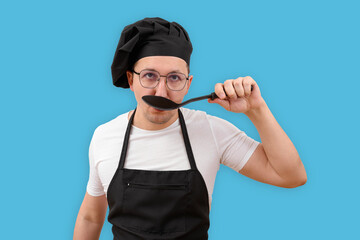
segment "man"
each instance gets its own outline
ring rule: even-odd
[[[113,82],[115,86],[129,88],[133,91],[137,102],[137,108],[99,126],[95,131],[89,148],[90,168],[90,175],[86,193],[75,224],[74,239],[98,239],[109,205],[109,222],[113,224],[114,239],[208,239],[208,234],[211,199],[216,173],[221,163],[230,167],[242,174],[258,181],[281,187],[291,188],[303,185],[307,178],[304,167],[294,146],[274,118],[261,95],[259,87],[251,77],[241,77],[216,84],[215,92],[220,98],[208,102],[219,104],[229,111],[246,114],[257,128],[261,138],[261,143],[249,138],[245,133],[226,121],[199,111],[182,108],[178,110],[162,111],[149,106],[141,98],[146,95],[162,96],[180,104],[187,93],[193,79],[189,72],[189,64],[192,47],[188,34],[179,24],[158,18],[146,18],[124,28],[117,48],[112,66]]]

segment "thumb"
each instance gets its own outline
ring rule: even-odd
[[[216,103],[223,107],[223,108],[228,109],[229,105],[229,104],[228,100],[222,100],[218,98],[214,99],[215,100],[208,99],[209,104],[210,103]]]

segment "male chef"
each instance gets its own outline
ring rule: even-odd
[[[119,41],[111,68],[113,83],[116,87],[129,88],[134,94],[137,104],[133,109],[97,127],[94,132],[89,149],[90,174],[86,193],[75,224],[74,239],[98,239],[109,207],[108,221],[112,224],[112,230],[115,240],[156,239],[192,239],[203,240],[208,239],[209,215],[215,178],[220,165],[223,164],[248,177],[261,182],[285,188],[292,188],[303,185],[307,179],[304,167],[295,147],[275,119],[261,95],[259,86],[250,76],[240,77],[216,84],[214,88],[219,99],[207,101],[220,105],[229,111],[246,115],[258,130],[262,142],[255,141],[229,122],[201,111],[184,108],[167,111],[160,110],[150,106],[143,101],[142,97],[148,95],[160,96],[178,103],[182,102],[193,81],[197,81],[189,72],[190,58],[193,48],[188,34],[182,26],[175,22],[169,22],[160,18],[146,18],[124,27]]]

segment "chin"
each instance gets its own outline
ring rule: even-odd
[[[151,122],[155,124],[164,124],[168,122],[174,115],[175,114],[174,111],[166,111],[158,110],[154,108],[150,108],[149,110],[149,114],[146,115],[146,118]]]

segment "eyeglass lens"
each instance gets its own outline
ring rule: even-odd
[[[140,81],[142,86],[146,88],[155,88],[158,84],[160,79],[160,75],[158,72],[150,70],[144,70],[140,72]],[[166,82],[169,89],[174,90],[181,90],[184,88],[186,81],[187,80],[185,75],[181,73],[169,73],[166,78],[167,80]]]

